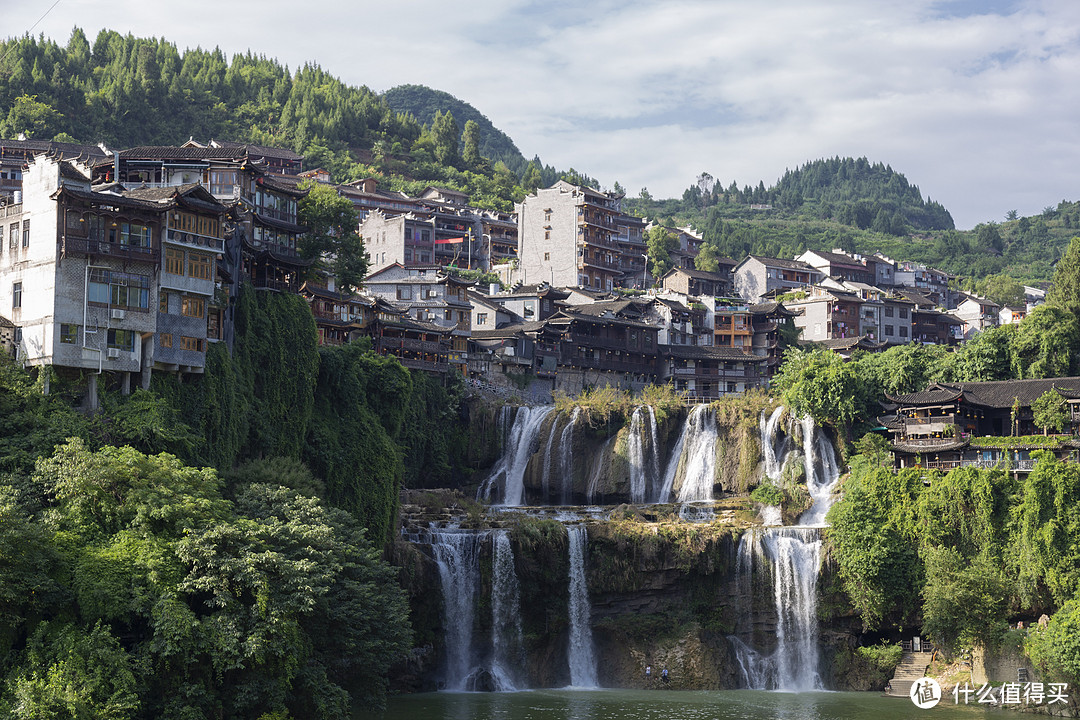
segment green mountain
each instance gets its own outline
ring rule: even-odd
[[[629,209],[640,216],[655,218],[670,226],[692,225],[718,255],[740,259],[749,253],[790,258],[808,249],[827,250],[838,248],[867,255],[881,252],[895,259],[920,261],[971,280],[1003,275],[1032,284],[1050,280],[1055,262],[1065,253],[1070,238],[1080,233],[1080,204],[1065,201],[1033,218],[1013,218],[1004,223],[985,223],[969,231],[955,231],[952,217],[942,205],[922,196],[919,188],[889,166],[859,158],[838,158],[815,160],[787,172],[772,187],[731,184],[725,187],[706,172],[677,199],[655,200],[647,195],[626,199]]]
[[[392,88],[382,95],[388,106],[399,113],[408,113],[425,125],[431,125],[436,112],[451,113],[459,127],[463,129],[466,122],[472,120],[479,126],[480,148],[481,155],[495,161],[502,161],[514,172],[520,174],[528,163],[511,138],[495,127],[491,121],[473,106],[448,93],[421,85],[408,84]]]

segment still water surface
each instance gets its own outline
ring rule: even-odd
[[[391,698],[385,713],[357,714],[357,719],[369,720],[767,720],[969,720],[1017,718],[1017,713],[970,705],[954,705],[950,696],[933,709],[921,710],[906,699],[886,697],[873,693],[845,693],[837,692],[791,693],[740,690],[736,691],[537,690],[514,693],[435,693],[408,695]]]

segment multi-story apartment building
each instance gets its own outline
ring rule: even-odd
[[[481,229],[481,239],[486,246],[486,252],[482,256],[484,269],[488,270],[497,265],[513,262],[518,257],[518,227],[517,220],[514,214],[485,210],[479,213]]]
[[[800,336],[803,341],[822,341],[840,338],[860,338],[860,309],[863,303],[859,296],[851,292],[819,286],[814,286],[807,289],[806,297],[785,301],[784,306],[795,314],[794,322],[800,331]]]
[[[204,369],[209,307],[214,293],[215,263],[221,250],[221,229],[226,209],[199,186],[178,187],[168,192],[124,191],[118,187],[92,188],[90,166],[38,155],[24,174],[23,202],[0,210],[6,239],[0,259],[0,304],[15,326],[18,356],[25,364],[88,371],[87,406],[95,409],[99,375],[115,381],[122,391],[130,390],[133,375],[144,388],[149,386],[151,369],[198,373]]]
[[[964,337],[969,339],[979,332],[991,327],[998,327],[1000,320],[999,316],[1000,310],[1000,305],[988,299],[965,293],[960,293],[960,301],[957,305],[954,315],[965,322]]]
[[[14,198],[16,193],[22,193],[22,174],[36,155],[46,154],[56,158],[67,158],[90,164],[103,159],[107,154],[101,146],[30,139],[22,137],[12,140],[0,139],[0,197]]]
[[[714,273],[679,267],[672,268],[659,279],[665,289],[694,296],[729,297],[733,296],[734,286],[732,270],[736,263],[727,259],[721,259],[719,272]]]
[[[127,197],[168,206],[160,239],[156,332],[153,350],[154,369],[184,372],[202,372],[207,342],[222,339],[222,310],[215,301],[218,274],[217,265],[223,253],[227,211],[202,185],[190,184],[176,187],[148,188],[126,191]]]
[[[847,254],[837,248],[830,252],[808,250],[798,257],[798,261],[804,262],[818,270],[825,275],[841,281],[869,284],[873,284],[876,280],[874,268],[868,267],[862,258]]]
[[[368,276],[364,283],[365,290],[368,294],[385,299],[407,310],[409,315],[414,319],[448,331],[451,337],[451,346],[448,360],[451,371],[466,375],[468,342],[471,331],[472,306],[468,297],[468,290],[473,283],[458,278],[433,265],[409,267],[396,263]]]
[[[377,182],[374,178],[365,178],[338,187],[339,194],[352,202],[357,212],[358,217],[361,222],[374,210],[379,210],[388,215],[402,214],[420,211],[422,207],[418,199],[411,198],[403,192],[383,190],[378,189]]]
[[[740,393],[762,385],[765,381],[763,370],[767,359],[750,352],[733,348],[686,346],[674,346],[661,347],[659,379],[672,385],[678,391],[685,392],[693,399],[715,399],[727,394]]]
[[[734,268],[735,288],[736,294],[752,303],[758,303],[767,295],[776,292],[783,292],[800,289],[819,282],[824,278],[824,273],[801,261],[771,258],[749,255]]]
[[[644,234],[646,225],[644,219],[621,213],[615,217],[617,232],[616,239],[620,252],[620,268],[622,272],[622,277],[620,283],[622,287],[646,289],[650,281],[647,271],[645,258],[647,250]]]
[[[300,256],[300,244],[304,229],[298,223],[298,202],[307,192],[297,186],[297,177],[281,175],[279,170],[300,169],[293,152],[257,146],[228,143],[213,143],[207,146],[190,143],[184,147],[162,146],[137,147],[117,152],[94,167],[94,178],[97,183],[119,182],[130,190],[176,187],[194,183],[202,184],[216,200],[235,206],[236,244],[227,240],[223,261],[230,276],[236,280],[245,275],[258,288],[297,292],[309,263]]]
[[[620,214],[620,196],[560,180],[549,188],[538,190],[524,199],[517,207],[519,222],[519,263],[524,282],[546,281],[555,286],[574,286],[609,291],[620,283],[623,274],[616,219]]]
[[[752,349],[753,353],[765,359],[762,368],[763,383],[767,384],[782,362],[785,347],[782,341],[781,332],[782,328],[793,320],[794,314],[785,308],[782,303],[771,301],[749,306],[753,330]]]
[[[714,318],[714,344],[718,347],[726,347],[749,351],[753,344],[754,329],[751,308],[746,303],[731,300],[715,303]]]
[[[948,310],[955,308],[958,300],[957,293],[948,286],[953,277],[947,273],[922,264],[910,261],[905,261],[899,264],[895,273],[895,285],[909,287],[927,296],[938,305]]]

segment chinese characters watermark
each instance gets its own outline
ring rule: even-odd
[[[985,682],[977,689],[969,683],[957,684],[953,689],[953,699],[956,704],[968,704],[974,701],[979,704],[1008,705],[1052,705],[1058,703],[1068,703],[1068,683],[1013,682],[1005,683],[998,687],[992,687]]]

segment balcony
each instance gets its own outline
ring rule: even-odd
[[[224,250],[224,241],[220,238],[169,229],[166,233],[166,240],[170,242],[179,243],[191,246],[203,247],[220,252]]]
[[[612,270],[619,270],[620,266],[616,260],[611,261],[586,258],[584,258],[582,263],[595,267]]]
[[[61,255],[80,254],[94,255],[99,254],[129,260],[151,262],[155,260],[156,248],[135,246],[96,240],[92,240],[62,236],[61,241]]]
[[[426,341],[409,338],[381,337],[378,344],[381,350],[391,351],[396,350],[406,350],[427,353],[443,353],[447,352],[447,348],[443,346],[438,342]]]
[[[23,210],[23,205],[21,204],[11,204],[3,206],[0,206],[0,218],[7,218],[21,215]]]

